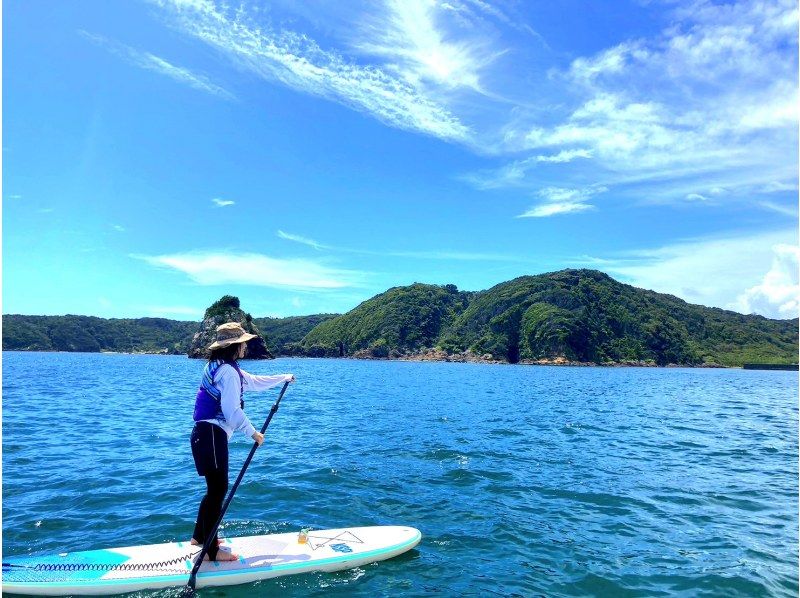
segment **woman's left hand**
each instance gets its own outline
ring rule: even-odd
[[[296,379],[294,375],[292,374],[287,375],[289,376],[287,380],[286,381],[291,384],[292,383],[296,382]]]

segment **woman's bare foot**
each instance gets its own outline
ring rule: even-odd
[[[225,549],[219,549],[216,556],[216,561],[218,562],[235,561],[239,560],[239,555],[231,552]],[[210,561],[208,553],[204,557],[204,561]]]
[[[192,538],[190,542],[190,545],[197,546],[201,546],[202,544],[198,541],[196,539]],[[218,545],[222,545],[224,543],[224,539],[220,538],[218,538]]]

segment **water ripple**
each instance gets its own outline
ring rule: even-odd
[[[281,359],[244,365],[252,373],[294,372],[300,382],[291,388],[228,513],[222,536],[279,533],[301,528],[405,523],[421,528],[424,538],[418,549],[394,560],[336,574],[315,574],[202,593],[211,596],[422,596],[426,594],[476,596],[795,596],[798,582],[798,463],[797,374],[730,370],[523,367],[464,364]],[[202,487],[187,447],[194,390],[203,363],[176,357],[116,355],[5,353],[3,409],[3,553],[26,554],[189,539]],[[269,393],[248,399],[247,411],[258,426],[276,396]],[[244,460],[251,443],[239,438],[230,446],[233,471]],[[177,591],[136,593],[140,597],[178,598]]]

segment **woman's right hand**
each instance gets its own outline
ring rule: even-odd
[[[260,446],[264,441],[264,436],[261,432],[255,431],[252,435],[252,439]]]

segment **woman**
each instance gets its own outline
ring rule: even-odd
[[[246,355],[246,342],[256,336],[245,331],[239,323],[230,322],[219,326],[216,331],[216,341],[208,347],[210,354],[196,398],[193,418],[195,423],[191,436],[191,448],[198,475],[205,477],[207,490],[200,504],[191,544],[203,546],[220,515],[222,506],[228,487],[228,441],[237,430],[261,445],[265,437],[254,428],[244,412],[243,392],[265,390],[284,382],[295,382],[293,374],[282,374],[271,376],[252,375],[240,369],[237,362]],[[238,560],[238,556],[228,551],[220,551],[216,533],[205,558],[214,561]]]

